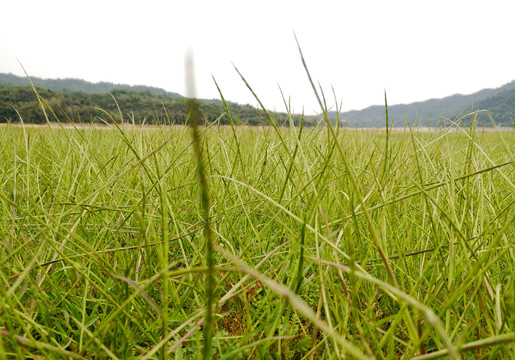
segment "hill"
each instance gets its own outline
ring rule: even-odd
[[[95,121],[96,117],[102,114],[98,108],[108,111],[117,112],[117,108],[111,94],[115,96],[117,102],[124,113],[132,115],[137,121],[158,122],[171,121],[175,123],[183,123],[187,115],[187,99],[179,94],[154,87],[140,85],[135,86],[105,82],[93,83],[78,79],[46,79],[30,77],[36,87],[40,88],[42,97],[73,121]],[[441,119],[455,119],[470,113],[471,109],[478,110],[488,110],[497,125],[512,126],[512,119],[515,119],[515,80],[503,86],[493,89],[485,89],[469,95],[456,94],[448,97],[407,104],[393,105],[388,107],[390,122],[402,127],[408,118],[410,123],[435,126],[441,123]],[[0,74],[0,122],[17,120],[16,108],[26,121],[36,123],[46,121],[41,111],[36,97],[32,90],[28,79],[11,74]],[[385,113],[383,104],[342,113],[340,117],[342,124],[351,127],[381,127],[385,125]],[[229,108],[234,120],[238,119],[241,123],[250,125],[269,124],[259,110],[251,106],[228,102]],[[228,123],[222,101],[215,99],[199,99],[205,121],[214,121],[219,118],[222,124]],[[483,112],[478,115],[480,126],[491,126],[489,115]],[[306,116],[304,120],[307,125],[315,124],[318,118],[314,116]],[[278,123],[286,123],[286,114],[276,113]],[[329,112],[331,119],[336,121],[336,112]],[[470,117],[464,117],[465,124],[470,121]]]
[[[515,118],[515,80],[505,85],[494,89],[484,89],[469,95],[457,94],[439,99],[432,99],[425,101],[408,104],[392,105],[388,107],[389,119],[399,126],[405,125],[407,119],[413,124],[421,122],[422,126],[430,124],[434,126],[443,118],[454,120],[471,112],[471,109],[478,110],[488,110],[496,123],[500,125],[511,126],[511,118]],[[376,105],[360,110],[349,111],[341,114],[342,123],[352,127],[374,127],[385,126],[385,110],[383,105]],[[489,126],[491,123],[487,113],[479,113],[479,125]],[[331,112],[330,116],[336,119],[336,112]],[[465,123],[470,119],[464,118]]]
[[[182,97],[171,98],[165,95],[155,95],[148,91],[138,91],[122,89],[114,89],[107,93],[90,93],[64,90],[57,91],[41,88],[37,88],[38,93],[45,103],[46,112],[51,122],[57,119],[62,122],[72,121],[82,123],[110,122],[112,117],[120,121],[118,107],[123,115],[123,121],[138,123],[142,122],[154,124],[160,123],[185,124],[189,110],[189,99]],[[18,122],[20,115],[25,123],[46,123],[46,118],[36,95],[30,86],[0,84],[0,122]],[[249,105],[242,105],[231,103],[227,105],[235,121],[241,119],[241,123],[251,125],[259,125],[263,121],[268,124],[259,110]],[[229,119],[225,114],[225,110],[222,102],[210,102],[198,101],[200,116],[206,122],[214,122],[218,121],[222,124],[229,124]],[[278,114],[278,121],[285,121],[287,116]]]
[[[31,77],[31,80],[35,86],[55,91],[60,91],[64,90],[73,91],[78,91],[88,93],[105,93],[117,89],[121,89],[137,91],[148,91],[154,95],[165,95],[171,98],[178,98],[182,97],[180,94],[167,91],[163,89],[155,87],[140,85],[135,86],[124,84],[116,84],[108,82],[102,82],[94,83],[79,79],[70,78],[62,79],[46,79],[35,77]],[[10,73],[8,74],[0,74],[0,84],[21,85],[31,85],[27,77],[21,77]]]
[[[60,121],[70,120],[76,122],[98,122],[104,120],[109,121],[102,109],[118,117],[118,105],[127,121],[154,123],[166,123],[183,124],[186,120],[189,108],[188,99],[176,93],[168,92],[159,88],[144,86],[134,86],[104,82],[93,83],[77,79],[43,79],[35,77],[30,78],[41,96],[55,113]],[[14,122],[19,121],[18,112],[22,117],[26,123],[45,123],[46,119],[28,79],[11,74],[0,74],[0,122]],[[257,125],[269,123],[262,112],[253,106],[227,102],[228,107],[234,121],[242,124]],[[228,124],[229,120],[225,113],[223,102],[215,99],[209,100],[198,99],[201,116],[206,122],[219,121],[220,124]],[[275,113],[276,121],[280,124],[287,122],[287,115],[283,113]],[[306,117],[305,121],[310,124],[315,123],[315,117]]]

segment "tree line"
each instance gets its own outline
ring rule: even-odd
[[[47,121],[41,103],[50,121],[54,121],[82,123],[100,123],[104,121],[110,122],[111,120],[153,124],[183,124],[187,121],[189,109],[189,99],[182,97],[171,98],[165,94],[159,95],[154,94],[148,90],[138,91],[123,89],[113,89],[108,93],[90,93],[69,90],[55,91],[43,88],[36,88],[36,92],[31,86],[0,84],[0,122],[19,122],[21,117],[25,123],[41,124]],[[241,124],[254,125],[269,124],[269,120],[265,117],[264,113],[255,107],[228,102],[228,108],[234,122]],[[203,122],[208,123],[218,122],[229,125],[230,121],[222,101],[212,101],[198,100],[199,116]],[[277,124],[286,124],[288,120],[286,113],[277,113],[273,115]],[[119,119],[121,112],[123,119]]]

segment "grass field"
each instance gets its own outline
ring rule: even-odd
[[[36,128],[9,125],[0,130],[0,359],[114,358],[233,359],[431,358],[514,359],[515,172],[514,165],[515,132],[490,132],[457,128],[432,132],[394,132],[315,128],[238,128],[212,126],[204,128],[195,143],[189,127],[124,127]]]

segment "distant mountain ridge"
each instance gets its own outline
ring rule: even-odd
[[[136,91],[148,91],[154,95],[165,95],[171,98],[177,98],[182,97],[179,93],[169,92],[163,89],[151,86],[137,85],[118,84],[107,82],[101,82],[95,83],[79,79],[72,78],[58,79],[45,79],[37,77],[29,77],[35,86],[55,91],[61,91],[65,90],[72,91],[79,91],[87,93],[104,93],[109,92],[115,89],[122,89]],[[29,79],[26,77],[21,77],[10,73],[6,74],[0,73],[0,84],[21,85],[30,85]]]
[[[496,124],[504,126],[512,126],[515,115],[515,80],[498,88],[490,89],[484,89],[469,95],[456,94],[451,96],[406,104],[392,105],[388,106],[389,120],[397,126],[403,126],[408,119],[411,124],[416,124],[436,126],[440,124],[442,119],[454,120],[458,117],[462,117],[474,110],[488,110]],[[115,84],[108,82],[93,83],[85,80],[69,78],[65,79],[44,79],[31,76],[31,80],[36,87],[57,91],[82,92],[90,94],[99,94],[122,90],[147,93],[157,97],[166,97],[172,99],[185,99],[179,94],[155,87],[140,85]],[[339,118],[342,125],[352,127],[385,127],[385,110],[383,105],[374,105],[361,110],[354,110],[341,113]],[[28,78],[9,74],[0,73],[0,84],[26,86],[30,84]],[[483,126],[490,126],[491,122],[487,113],[481,112],[478,116],[479,124]],[[227,102],[233,110],[245,108],[244,114],[250,112],[250,105],[239,105],[232,102]],[[221,101],[217,99],[198,99],[208,104],[216,104],[221,107]],[[316,116],[306,116],[306,122],[312,124],[316,123]],[[336,120],[337,116],[336,112],[330,112],[329,115],[332,121]],[[471,120],[466,117],[462,119],[466,123]]]
[[[110,115],[106,118],[106,112],[116,117],[120,114],[127,121],[151,124],[182,124],[186,123],[190,109],[189,99],[178,94],[169,92],[155,87],[122,85],[104,82],[94,83],[76,79],[43,79],[30,77],[39,94],[45,101],[45,106],[53,114],[48,119],[50,121],[96,122],[111,121]],[[36,95],[31,87],[28,79],[11,74],[0,74],[0,123],[16,122],[22,119],[26,123],[43,123],[47,121],[47,117],[43,111]],[[227,106],[234,122],[247,125],[256,125],[267,124],[268,121],[260,110],[250,105],[242,105],[227,101]],[[209,123],[230,124],[223,101],[216,99],[207,100],[197,99],[198,110],[202,121]],[[278,123],[283,124],[289,120],[286,113],[272,113]],[[305,117],[305,123],[315,124],[316,117]],[[301,120],[295,119],[297,124]]]
[[[69,92],[81,92],[89,94],[104,94],[122,90],[141,93],[146,92],[157,97],[166,97],[172,99],[185,99],[185,97],[177,93],[164,90],[165,89],[150,86],[140,85],[117,84],[109,82],[101,82],[95,83],[80,79],[71,78],[59,79],[45,79],[31,76],[30,80],[26,77],[17,76],[11,73],[0,73],[0,84],[19,86],[29,86],[31,81],[37,87],[58,92],[68,91]],[[249,111],[257,112],[258,111],[254,106],[246,104],[239,104],[228,100],[227,103],[232,110],[239,110],[244,109],[244,113],[249,113]],[[221,106],[223,102],[219,99],[197,99],[201,102],[208,104],[214,104]],[[305,116],[309,123],[313,123],[316,121],[314,116]],[[277,113],[284,117],[286,113]],[[249,119],[241,119],[244,123]],[[238,111],[234,112],[238,115]]]
[[[388,106],[389,120],[399,126],[403,126],[408,119],[411,124],[419,124],[436,126],[441,118],[454,120],[467,114],[474,110],[488,110],[497,124],[504,125],[511,125],[511,118],[515,119],[515,80],[498,88],[490,89],[484,89],[469,95],[457,94],[438,99],[431,99],[424,101],[407,104],[392,105]],[[355,110],[342,113],[340,117],[343,124],[352,127],[356,126],[363,127],[376,127],[385,125],[385,109],[383,105],[374,105],[361,110]],[[491,124],[489,117],[486,113],[478,113],[479,124],[486,126]],[[330,116],[336,119],[336,112],[331,112]],[[470,120],[465,118],[465,122]]]

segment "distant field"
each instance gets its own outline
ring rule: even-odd
[[[342,129],[331,132],[328,128],[214,127],[202,128],[201,148],[210,218],[203,216],[198,167],[191,131],[188,127],[60,127],[3,125],[0,131],[0,359],[118,358],[175,359],[207,358],[230,359],[437,358],[514,359],[515,172],[514,167],[515,133],[460,129],[412,132],[400,128],[392,132]],[[215,263],[214,288],[208,288],[210,255]],[[212,229],[214,253],[209,252],[205,221]],[[206,303],[214,303],[212,323],[206,315]]]
[[[58,129],[62,128],[67,129],[72,129],[76,128],[83,129],[96,129],[113,130],[113,125],[98,123],[93,124],[77,123],[73,124],[69,123],[63,123],[51,122],[47,124],[28,124],[14,123],[10,124],[4,123],[0,123],[0,128],[5,127],[12,127],[23,126],[27,128],[38,128],[43,129],[54,128]],[[419,127],[411,129],[416,133],[427,132],[463,132],[465,129],[453,127]],[[478,127],[474,130],[479,133],[490,132],[488,133],[505,132],[510,132],[515,131],[514,127],[499,126],[495,128],[491,127]],[[130,129],[153,130],[160,129],[166,125],[141,125],[126,123],[117,125],[124,129]],[[361,131],[385,133],[386,127],[364,128],[354,128],[342,127],[342,130],[353,131]],[[259,126],[239,125],[237,129],[251,129],[255,131],[259,131],[265,129],[273,129],[273,126]],[[410,129],[407,127],[392,127],[388,129],[393,133],[409,133]],[[230,130],[231,125],[213,125],[212,128]],[[189,128],[189,125],[172,125],[167,127],[177,129]],[[280,127],[283,131],[288,129],[288,127]]]

